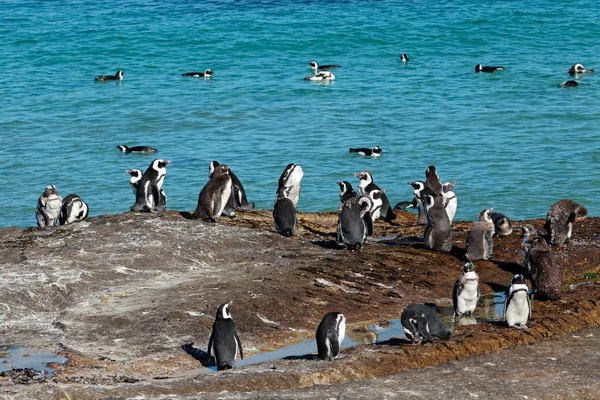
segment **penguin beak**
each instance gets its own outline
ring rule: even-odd
[[[170,160],[165,160],[165,164],[167,164],[167,165],[172,163],[172,161]]]
[[[232,300],[226,304],[231,307],[232,303],[233,305],[233,300]]]

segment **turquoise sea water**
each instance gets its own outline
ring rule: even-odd
[[[598,164],[600,160],[600,8],[595,1],[358,1],[151,1],[61,2],[4,0],[0,9],[0,58],[4,74],[0,76],[0,173],[3,181],[0,226],[35,226],[35,205],[46,185],[55,184],[63,197],[77,192],[90,205],[90,215],[128,211],[134,200],[124,169],[146,168],[155,156],[121,155],[115,145],[147,145],[159,148],[159,157],[172,160],[164,185],[170,210],[194,210],[212,159],[231,165],[258,208],[272,208],[278,177],[290,161],[304,167],[303,191],[298,206],[300,211],[336,210],[339,203],[337,180],[358,181],[352,174],[368,168],[381,188],[387,189],[391,203],[412,200],[411,180],[423,179],[426,166],[435,164],[442,181],[457,181],[458,219],[475,220],[480,209],[491,205],[515,219],[544,217],[551,203],[569,197],[587,206],[592,216],[600,211]],[[327,85],[302,80],[311,73],[307,62],[339,63],[335,82]],[[598,72],[579,77],[580,87],[570,89],[558,88],[568,78],[567,69],[577,62]],[[381,146],[385,154],[378,160],[348,154],[348,147]],[[99,74],[113,74],[120,69],[126,73],[122,82],[98,84],[92,79]],[[184,78],[180,73],[210,68],[215,72],[212,80]],[[496,74],[474,74],[474,65],[504,65],[507,70]],[[406,66],[397,60],[400,53],[408,53],[411,60]]]

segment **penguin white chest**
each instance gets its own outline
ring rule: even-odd
[[[221,216],[222,213],[227,204],[227,203],[232,191],[232,188],[231,181],[228,182],[230,183],[226,185],[223,189],[220,194],[215,193],[215,196],[220,196],[220,206],[218,210],[215,210],[215,216]],[[213,199],[214,203],[215,205],[216,203],[216,199]]]

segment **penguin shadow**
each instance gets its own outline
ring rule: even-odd
[[[193,219],[197,219],[196,215],[192,212],[186,211],[182,211],[178,213],[185,219],[191,220]]]
[[[317,355],[313,354],[307,354],[303,355],[295,355],[284,357],[283,360],[300,360],[315,361],[319,361],[320,359]]]
[[[188,344],[184,344],[181,346],[184,351],[195,359],[199,361],[203,367],[215,367],[216,365],[214,358],[210,356],[207,352],[199,348],[195,348],[192,342]]]
[[[312,241],[312,243],[320,247],[328,249],[338,250],[342,250],[346,247],[336,241],[332,239],[333,240],[316,240]]]
[[[455,257],[459,260],[467,261],[466,259],[467,249],[462,247],[454,246],[453,244],[450,254]]]
[[[393,337],[391,338],[383,341],[379,341],[374,344],[377,346],[396,346],[411,345],[414,343],[410,340],[405,338],[399,338]]]
[[[505,293],[508,292],[509,288],[509,285],[504,285],[493,282],[485,282],[485,284],[489,286],[495,293],[501,292]]]
[[[495,264],[499,268],[504,271],[508,272],[514,275],[517,274],[521,274],[527,277],[529,275],[528,271],[525,267],[520,264],[513,262],[504,262],[492,260],[487,260]]]
[[[307,231],[313,234],[321,236],[329,237],[333,237],[337,236],[333,233],[330,233],[322,231],[320,231],[311,227],[307,225],[302,225],[302,228]]]

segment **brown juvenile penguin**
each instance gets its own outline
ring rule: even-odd
[[[434,196],[428,194],[425,198],[427,214],[427,224],[425,228],[424,235],[425,246],[429,249],[444,252],[450,252],[452,249],[452,240],[451,223],[443,203],[443,197],[440,195]]]
[[[467,260],[471,261],[480,260],[486,260],[491,257],[493,250],[493,235],[495,232],[495,227],[491,217],[492,208],[490,208],[481,210],[477,223],[476,221],[468,234],[466,244],[467,251],[466,256]]]
[[[525,253],[525,265],[529,271],[534,293],[536,299],[545,300],[559,300],[561,296],[562,281],[562,269],[556,262],[552,251],[544,238],[539,236],[529,236],[529,232],[526,232],[523,246]]]
[[[443,194],[443,186],[437,173],[435,166],[432,165],[427,168],[425,172],[426,178],[425,187],[432,191],[434,195],[438,196]]]
[[[490,216],[494,224],[495,230],[495,234],[498,236],[509,236],[513,231],[513,226],[512,222],[508,217],[501,213],[497,212],[493,212]]]
[[[549,237],[549,244],[558,246],[567,245],[570,240],[572,233],[572,223],[585,217],[588,213],[587,208],[569,199],[564,199],[553,204],[548,212],[545,227]]]
[[[195,217],[214,222],[221,215],[230,197],[232,188],[232,181],[229,172],[231,167],[224,165],[217,165],[210,177],[209,181],[205,185],[199,194],[198,203],[195,213]]]

